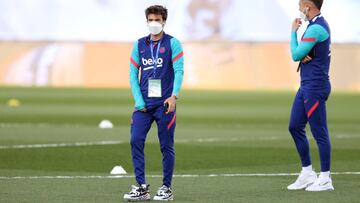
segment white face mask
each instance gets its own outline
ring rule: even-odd
[[[150,22],[149,21],[148,26],[149,30],[151,34],[156,35],[160,33],[163,29],[163,25],[161,23],[154,21]]]
[[[306,22],[307,20],[308,22],[308,19],[306,15],[308,14],[308,8],[305,8],[304,11],[300,11],[300,18]]]

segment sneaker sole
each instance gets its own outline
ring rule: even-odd
[[[174,200],[173,196],[167,199],[156,199],[154,196],[153,200],[156,201],[173,201]]]
[[[140,202],[149,201],[152,199],[124,199],[125,202]]]
[[[318,190],[312,190],[308,189],[310,190],[306,189],[305,190],[305,191],[312,192],[316,192],[329,191],[333,191],[334,189],[334,187],[327,187],[329,188],[325,188]]]
[[[303,190],[312,185],[314,182],[310,183],[309,183],[305,185],[303,185],[302,187],[294,188],[296,189],[290,188],[286,188],[289,190]]]
[[[147,196],[138,198],[130,199],[132,198],[126,199],[124,197],[124,201],[129,202],[137,202],[146,201],[150,201],[151,199],[150,195],[148,194]]]

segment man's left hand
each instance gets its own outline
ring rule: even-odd
[[[306,63],[312,60],[312,58],[308,55],[304,57],[301,61],[302,63]]]
[[[176,97],[177,96],[173,95],[172,96],[166,99],[164,103],[164,104],[167,103],[168,103],[168,108],[166,112],[166,114],[168,114],[175,111],[176,107]]]

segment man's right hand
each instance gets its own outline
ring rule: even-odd
[[[144,103],[136,103],[135,105],[135,109],[136,111],[145,112],[147,111],[146,106],[146,104]]]
[[[302,22],[300,18],[295,18],[292,24],[292,31],[295,32],[297,31],[302,24]]]
[[[141,112],[146,112],[148,110],[145,108],[138,110]]]

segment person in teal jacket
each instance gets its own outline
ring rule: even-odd
[[[133,185],[131,191],[123,196],[126,201],[141,201],[150,199],[149,186],[146,181],[145,176],[144,146],[147,134],[150,129],[153,122],[156,122],[158,129],[158,136],[163,159],[162,158],[163,172],[163,183],[154,197],[154,200],[166,201],[173,200],[173,193],[171,189],[175,158],[174,143],[174,134],[176,123],[176,101],[179,95],[183,79],[183,71],[184,62],[183,51],[180,41],[170,35],[166,34],[163,30],[167,17],[167,9],[162,6],[156,5],[148,7],[145,12],[150,34],[138,40],[134,44],[130,61],[130,83],[135,103],[131,126],[131,150],[134,169],[137,185]]]
[[[331,91],[331,87],[329,77],[329,71],[331,55],[330,45],[331,47],[330,29],[327,22],[320,12],[324,0],[299,0],[300,16],[304,21],[310,21],[307,28],[299,44],[297,38],[297,29],[301,26],[302,22],[300,18],[295,19],[292,26],[290,45],[292,60],[299,61],[298,71],[300,71],[301,82],[292,107],[289,125],[289,130],[294,141],[301,160],[302,168],[301,172],[296,181],[287,187],[290,190],[322,191],[327,190],[334,190],[330,176],[331,154],[331,147],[327,123],[326,103]],[[308,122],[310,125],[311,131],[316,141],[319,151],[321,166],[321,170],[318,178],[311,164],[309,145],[306,135],[305,128]]]

